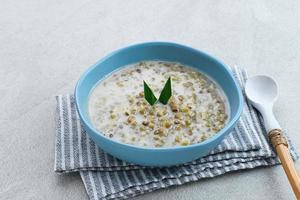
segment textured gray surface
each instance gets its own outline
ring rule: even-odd
[[[300,22],[300,1],[272,1],[261,0],[253,1],[208,1],[141,1],[51,0],[28,0],[24,1],[2,0],[0,8],[0,119],[0,199],[87,199],[85,189],[78,175],[57,175],[53,172],[54,150],[54,95],[72,92],[77,79],[86,68],[112,50],[130,44],[144,41],[161,40],[175,41],[201,49],[215,55],[230,65],[236,64],[245,67],[252,74],[268,74],[276,78],[280,86],[280,97],[274,110],[282,125],[289,133],[297,148],[300,148],[299,122],[300,100]],[[205,180],[140,196],[135,199],[173,199],[177,200],[188,199],[294,199],[293,195],[283,171],[280,166],[228,174],[217,178]],[[296,166],[300,168],[299,161]]]

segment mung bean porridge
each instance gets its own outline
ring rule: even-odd
[[[176,62],[154,61],[144,61],[129,65],[111,73],[99,82],[92,91],[89,98],[88,108],[90,119],[94,127],[105,136],[124,143],[141,146],[152,147],[160,147],[183,146],[202,142],[215,134],[225,126],[229,117],[228,101],[221,88],[209,77],[197,70],[185,65]],[[167,104],[157,103],[151,106],[144,97],[143,81],[147,82],[156,96],[158,96],[166,81],[171,76],[172,88],[172,95]]]

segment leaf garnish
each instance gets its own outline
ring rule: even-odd
[[[169,102],[168,101],[172,95],[171,83],[171,79],[170,76],[164,86],[163,91],[162,89],[161,93],[159,97],[159,101],[163,104],[165,105]]]
[[[145,81],[143,81],[144,83],[144,96],[147,101],[151,106],[155,104],[157,100],[157,99],[152,91]]]

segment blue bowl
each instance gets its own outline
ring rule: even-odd
[[[207,54],[192,48],[178,44],[165,42],[150,42],[146,43],[138,44],[123,48],[110,54],[89,68],[81,77],[76,86],[75,93],[75,98],[78,113],[87,133],[99,147],[108,153],[122,160],[146,166],[169,166],[183,163],[191,161],[206,155],[218,145],[222,141],[225,136],[229,134],[234,127],[242,112],[243,104],[242,92],[228,67],[220,61]],[[196,68],[213,78],[223,89],[229,101],[230,111],[230,119],[225,127],[212,137],[200,143],[187,146],[177,147],[153,148],[136,146],[123,143],[113,140],[105,136],[94,128],[89,118],[87,106],[90,93],[95,85],[106,75],[122,66],[138,62],[145,60],[158,60],[179,62]]]

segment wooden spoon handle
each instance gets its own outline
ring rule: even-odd
[[[300,179],[298,173],[296,169],[293,161],[290,154],[287,141],[283,135],[282,131],[279,129],[274,129],[269,132],[269,137],[273,146],[276,151],[278,155],[285,172],[291,185],[293,190],[296,197],[296,198],[300,200]]]

